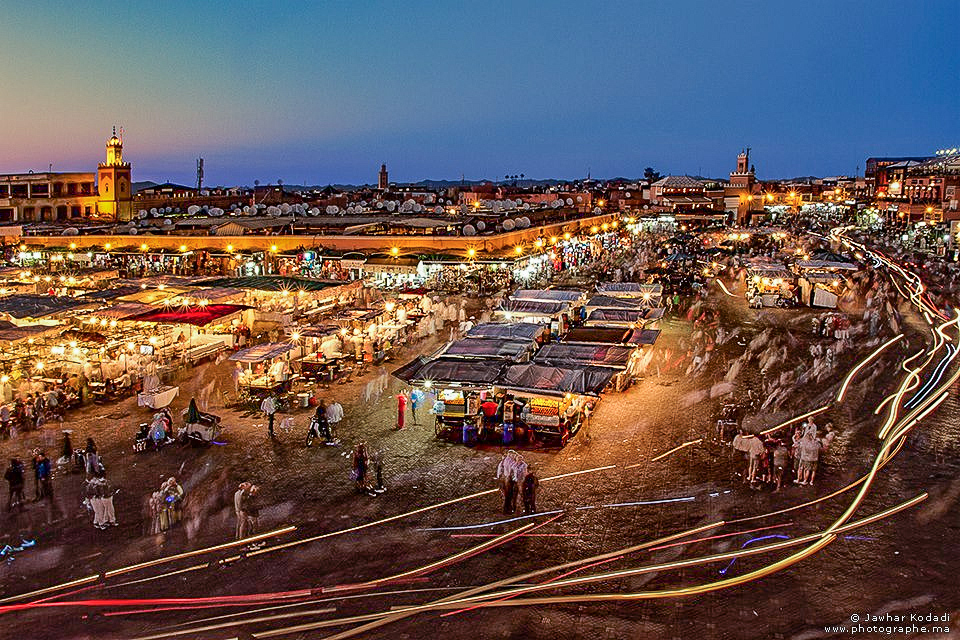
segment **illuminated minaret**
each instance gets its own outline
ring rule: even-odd
[[[378,175],[378,189],[385,191],[388,189],[389,185],[388,174],[387,169],[385,164],[382,164]]]
[[[130,164],[123,161],[122,140],[118,135],[114,126],[113,134],[106,144],[106,161],[98,165],[97,178],[98,199],[97,206],[97,212],[99,217],[109,218],[120,221],[129,221],[132,216],[132,202],[131,169]]]

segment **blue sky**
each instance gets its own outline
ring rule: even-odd
[[[639,176],[647,165],[666,173],[723,175],[731,170],[740,147],[749,146],[760,177],[850,174],[870,155],[917,155],[960,143],[960,49],[954,40],[960,14],[959,2],[604,2],[356,2],[309,2],[18,3],[5,8],[0,27],[0,133],[0,173],[34,169],[93,170],[114,122],[125,127],[125,154],[134,165],[134,178],[193,182],[196,156],[205,156],[208,185],[283,181],[290,183],[373,182],[380,163],[387,162],[394,180],[493,178],[521,172],[531,177]]]

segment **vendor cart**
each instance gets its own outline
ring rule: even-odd
[[[190,441],[201,443],[211,443],[221,434],[221,418],[213,414],[199,411],[194,400],[191,399],[190,405],[181,413],[185,423],[178,435]]]

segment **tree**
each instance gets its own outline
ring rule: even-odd
[[[647,181],[651,182],[655,182],[661,178],[661,174],[653,169],[652,167],[646,167],[644,170],[644,177]]]

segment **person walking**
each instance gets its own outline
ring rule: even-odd
[[[243,538],[247,537],[247,515],[244,509],[244,501],[247,493],[251,485],[247,482],[241,482],[233,496],[234,500],[234,507],[236,519],[235,539],[239,540]]]
[[[408,400],[405,392],[401,391],[396,397],[397,399],[397,429],[400,430],[404,429],[405,414]]]
[[[18,506],[21,511],[23,510],[24,497],[23,490],[25,481],[24,476],[24,469],[22,464],[18,458],[11,458],[10,465],[6,470],[4,478],[8,482],[9,490],[7,509],[8,512],[12,510],[13,506]]]
[[[269,394],[262,402],[259,409],[267,416],[268,422],[268,433],[270,438],[274,438],[274,422],[277,409],[276,402],[272,394]]]
[[[118,526],[116,518],[114,503],[114,496],[115,492],[112,485],[106,477],[103,469],[97,469],[97,478],[98,500],[100,501],[102,517],[102,528],[109,526]]]
[[[521,489],[523,505],[523,510],[524,514],[531,514],[536,513],[536,496],[539,485],[539,479],[533,471],[528,471],[523,479]]]
[[[86,482],[84,491],[85,501],[93,512],[93,526],[98,529],[104,529],[104,514],[102,504],[100,498],[99,479],[95,477],[90,477]]]

